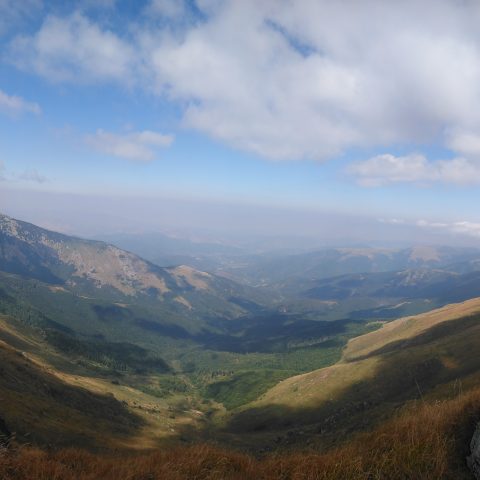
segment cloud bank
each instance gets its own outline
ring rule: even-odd
[[[439,222],[422,219],[414,221],[395,218],[391,218],[387,219],[379,219],[379,223],[397,226],[411,226],[432,232],[444,232],[458,236],[463,236],[476,238],[480,238],[480,223],[462,220],[461,221]]]
[[[311,159],[322,162],[354,148],[375,147],[388,153],[355,164],[350,171],[365,185],[382,185],[401,182],[422,183],[426,181],[469,183],[479,180],[480,121],[480,3],[472,1],[440,0],[389,2],[378,0],[332,2],[327,0],[277,1],[198,0],[193,3],[156,0],[146,6],[144,13],[118,29],[78,11],[65,15],[48,15],[35,33],[15,37],[9,47],[10,60],[19,67],[55,82],[88,83],[112,82],[122,86],[138,88],[178,103],[182,110],[183,125],[201,132],[235,147],[274,160]],[[143,160],[149,160],[148,148],[141,141],[114,137],[101,133],[91,140],[110,154]],[[416,153],[397,158],[388,152],[388,146],[437,143],[455,152],[454,159],[428,159]],[[158,22],[159,17],[172,20]]]
[[[347,172],[356,177],[359,184],[368,187],[375,187],[398,183],[414,183],[422,185],[427,185],[438,182],[462,185],[472,185],[480,183],[480,163],[460,157],[449,160],[430,161],[424,156],[420,154],[413,154],[405,156],[396,156],[389,154],[383,154],[371,158],[365,161],[356,162],[348,167]]]

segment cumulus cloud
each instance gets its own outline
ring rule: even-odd
[[[19,67],[30,70],[51,80],[57,82],[65,81],[76,82],[119,81],[129,85],[133,80],[133,64],[135,57],[134,49],[126,42],[121,40],[112,32],[94,23],[81,13],[75,13],[65,19],[50,15],[46,18],[40,30],[34,36],[17,36],[11,44],[11,60]]]
[[[438,182],[462,185],[480,184],[480,163],[460,157],[449,160],[430,161],[424,156],[420,154],[412,154],[404,156],[396,156],[389,154],[381,154],[364,161],[355,162],[347,168],[347,172],[356,177],[359,184],[368,187],[376,187],[396,183],[406,183],[427,184]]]
[[[18,114],[26,112],[37,114],[41,114],[41,109],[38,104],[33,102],[29,102],[18,96],[13,95],[11,96],[0,90],[0,111],[6,112],[12,114]]]
[[[155,157],[156,149],[170,146],[174,140],[174,136],[151,131],[133,132],[121,135],[109,132],[99,129],[95,134],[86,136],[86,143],[91,147],[99,152],[109,155],[136,161],[147,162],[152,161]]]
[[[455,149],[459,158],[453,163],[433,163],[414,157],[397,161],[389,159],[375,161],[393,174],[393,181],[412,181],[417,170],[421,180],[432,173],[444,182],[453,177],[459,184],[474,168],[469,156],[462,153],[475,147],[465,135],[480,130],[480,5],[474,1],[438,0],[387,2],[376,0],[332,2],[328,0],[307,0],[300,2],[213,0],[197,0],[196,5],[202,12],[201,19],[182,23],[176,28],[147,16],[115,32],[79,13],[64,17],[48,16],[35,34],[15,38],[9,52],[16,64],[54,81],[83,82],[112,81],[139,87],[179,103],[183,111],[183,124],[239,148],[273,159],[310,159],[325,161],[353,147],[380,147],[392,144],[440,142]],[[149,6],[167,17],[175,17],[190,4],[161,0],[152,0]],[[452,167],[465,168],[467,173],[454,174]]]

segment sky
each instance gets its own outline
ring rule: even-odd
[[[186,230],[237,231],[275,235],[311,236],[328,241],[371,241],[409,236],[416,242],[475,243],[480,239],[480,41],[480,2],[464,0],[383,1],[269,0],[80,0],[76,1],[0,0],[0,211],[62,231],[92,235],[108,231]]]

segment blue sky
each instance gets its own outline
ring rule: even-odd
[[[48,218],[37,215],[43,194],[78,194],[78,199],[101,196],[138,198],[150,207],[165,200],[243,205],[252,211],[252,222],[262,222],[254,214],[258,206],[309,212],[314,222],[315,212],[372,219],[385,225],[414,227],[428,239],[440,232],[453,238],[468,237],[474,242],[480,235],[479,194],[480,176],[480,36],[477,31],[480,10],[475,2],[436,1],[414,2],[328,2],[321,0],[300,2],[201,0],[98,1],[58,2],[0,0],[0,187],[6,212],[16,214],[13,192],[37,192],[30,206],[25,199],[21,214],[48,225]],[[62,216],[67,219],[70,211],[65,207]],[[61,218],[54,225],[62,230]]]

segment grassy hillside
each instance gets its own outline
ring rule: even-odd
[[[335,365],[284,380],[264,394],[260,399],[243,408],[231,417],[228,431],[247,433],[265,443],[278,436],[280,444],[313,444],[323,448],[336,443],[345,441],[353,431],[365,430],[384,421],[410,401],[431,398],[442,398],[476,386],[480,380],[480,358],[475,353],[480,347],[480,303],[478,299],[435,311],[429,314],[397,320],[379,330],[350,341],[343,359]]]
[[[292,453],[269,454],[260,458],[206,444],[168,448],[141,455],[97,455],[74,449],[49,452],[28,448],[0,453],[0,477],[5,480],[29,480],[33,478],[43,480],[58,478],[64,480],[88,480],[100,478],[107,480],[127,479],[180,480],[194,479],[203,480],[407,480],[468,480],[472,477],[466,466],[465,458],[469,454],[468,447],[475,422],[479,419],[480,405],[480,389],[467,393],[450,400],[430,403],[424,402],[414,405],[372,432],[354,436],[343,446],[320,454],[310,449]]]
[[[11,431],[16,431],[17,440],[38,445],[65,446],[81,446],[106,449],[122,448],[141,449],[157,447],[161,443],[179,441],[181,433],[187,427],[193,431],[200,428],[205,414],[197,408],[209,409],[209,402],[202,405],[198,399],[192,395],[192,387],[186,376],[147,370],[109,368],[105,368],[105,360],[98,353],[93,357],[80,357],[64,346],[58,349],[49,344],[40,330],[17,323],[11,318],[0,315],[0,369],[2,374],[0,380],[0,419],[4,420]],[[126,362],[125,347],[121,345],[122,362]]]
[[[6,424],[11,432],[16,432],[16,438],[23,442],[31,442],[42,445],[83,445],[90,448],[111,448],[118,447],[143,426],[142,419],[128,410],[112,396],[97,394],[82,388],[74,386],[62,381],[47,369],[34,362],[21,352],[0,341],[0,416]],[[16,338],[17,345],[22,341]]]
[[[354,360],[368,355],[375,351],[380,349],[391,343],[409,339],[423,333],[427,330],[441,323],[457,319],[480,312],[480,298],[474,298],[458,304],[451,304],[441,308],[433,310],[424,314],[409,317],[401,318],[383,325],[383,327],[373,332],[349,340],[343,354],[343,358],[348,361]]]

